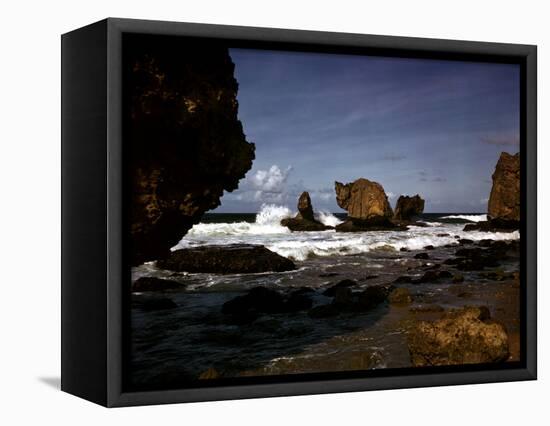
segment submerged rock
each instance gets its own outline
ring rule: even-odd
[[[293,218],[286,218],[281,221],[281,225],[288,227],[292,231],[321,231],[334,228],[325,225],[314,218],[314,214],[310,197],[308,192],[303,192],[298,201],[298,209],[299,213]]]
[[[505,328],[499,323],[490,321],[490,313],[487,307],[466,307],[462,309],[446,313],[442,319],[432,322],[420,321],[409,335],[408,343],[411,360],[414,366],[430,366],[505,362],[509,356],[509,349],[508,338]]]
[[[203,246],[177,250],[171,253],[167,258],[157,261],[157,267],[164,269],[194,273],[209,273],[226,274],[272,272],[280,272],[293,270],[297,267],[292,261],[259,245],[245,245],[236,244],[220,246]]]
[[[383,187],[378,183],[361,178],[351,183],[343,184],[339,182],[335,182],[336,197],[337,204],[348,212],[348,218],[352,225],[356,227],[394,227],[390,220],[394,215]],[[336,227],[337,230],[345,230],[349,231],[351,227],[345,223]]]
[[[237,189],[239,181],[251,167],[255,154],[255,145],[247,141],[238,117],[237,82],[234,76],[234,66],[227,48],[215,43],[202,42],[176,37],[159,39],[140,39],[124,44],[130,66],[124,71],[128,89],[125,99],[128,115],[127,141],[128,150],[127,155],[130,184],[130,262],[134,265],[166,256],[169,251],[194,224],[198,223],[203,213],[220,205],[220,198],[224,192]]]
[[[404,221],[408,221],[415,217],[416,217],[423,213],[425,201],[417,194],[417,195],[411,197],[402,195],[398,198],[395,209],[394,218],[395,220]]]
[[[241,323],[243,324],[254,321],[260,314],[266,314],[289,313],[302,311],[310,309],[312,305],[312,301],[308,294],[313,292],[305,289],[299,289],[284,295],[275,290],[260,286],[251,289],[248,293],[234,298],[223,304],[221,313],[232,316],[234,323]]]

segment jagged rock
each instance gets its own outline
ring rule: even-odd
[[[492,176],[493,183],[488,204],[488,220],[465,225],[464,231],[505,232],[511,232],[519,229],[520,215],[520,153],[513,155],[502,151]]]
[[[397,201],[395,209],[394,218],[395,220],[408,221],[417,216],[423,213],[425,201],[417,194],[417,195],[411,197],[401,195]]]
[[[498,219],[508,221],[514,221],[519,222],[520,218],[520,154],[511,155],[505,152],[502,152],[498,161],[494,172],[492,176],[493,183],[488,205],[488,216],[489,220]]]
[[[128,122],[126,138],[130,195],[129,205],[130,229],[129,260],[134,265],[163,257],[201,217],[203,213],[220,205],[220,198],[224,192],[237,189],[239,181],[251,167],[255,149],[254,144],[247,142],[242,125],[238,118],[237,82],[234,76],[234,66],[227,48],[214,43],[200,42],[184,38],[135,38],[124,45],[129,65],[125,71],[124,79],[127,89],[124,99]]]
[[[370,224],[374,226],[380,225],[384,226],[390,223],[393,213],[387,197],[382,186],[378,183],[371,181],[361,178],[351,183],[343,184],[339,182],[335,182],[336,198],[337,204],[348,212],[348,218],[362,221],[364,225]]]
[[[245,273],[278,272],[294,270],[296,266],[292,261],[259,245],[248,245],[234,244],[220,246],[212,245],[176,250],[167,257],[156,262],[158,267],[164,269],[194,273],[211,273],[224,274]]]
[[[299,212],[297,218],[313,221],[315,220],[314,213],[310,196],[308,192],[304,191],[299,198],[297,207]]]
[[[418,366],[457,365],[469,364],[503,362],[507,360],[509,355],[508,337],[505,328],[500,324],[490,320],[490,313],[487,307],[466,307],[460,310],[448,312],[439,320],[432,322],[420,321],[409,334],[408,343],[412,364]]]
[[[288,227],[292,231],[321,231],[334,228],[325,225],[315,219],[311,200],[308,192],[303,192],[299,198],[297,207],[299,212],[294,218],[286,218],[281,221],[281,225]]]

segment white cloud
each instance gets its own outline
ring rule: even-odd
[[[286,184],[289,174],[292,169],[291,165],[284,170],[282,170],[276,165],[272,165],[269,170],[257,170],[249,179],[248,175],[246,179],[250,184],[251,186],[260,191],[264,192],[281,193],[286,189]]]
[[[288,200],[288,190],[287,183],[289,175],[293,168],[289,165],[286,169],[282,169],[277,165],[272,165],[268,170],[258,170],[247,175],[239,184],[239,189],[231,193],[226,194],[225,197],[232,200],[254,202],[269,203],[273,203],[277,204],[284,203]]]

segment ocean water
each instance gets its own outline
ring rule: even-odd
[[[132,378],[137,387],[167,387],[195,379],[204,371],[214,367],[224,377],[302,373],[311,372],[410,366],[402,322],[408,317],[408,308],[380,307],[370,312],[322,320],[308,318],[307,313],[267,315],[248,325],[226,324],[221,313],[223,303],[260,284],[284,292],[301,287],[309,287],[315,290],[313,297],[314,305],[330,303],[330,299],[321,294],[324,289],[343,279],[352,279],[358,282],[357,290],[373,285],[390,283],[402,274],[421,275],[424,269],[454,255],[459,237],[474,240],[519,240],[519,232],[505,233],[463,232],[464,224],[487,219],[483,214],[425,214],[420,217],[428,226],[410,226],[407,231],[389,231],[354,233],[339,233],[332,230],[317,232],[292,232],[279,224],[282,218],[294,216],[295,212],[284,206],[265,205],[255,214],[208,214],[183,237],[173,250],[204,245],[259,244],[296,262],[297,270],[280,273],[243,274],[225,275],[175,273],[157,268],[153,261],[132,269],[133,280],[143,276],[152,276],[180,281],[185,288],[161,294],[133,293],[133,301],[167,296],[177,304],[177,309],[154,312],[142,311],[137,303],[132,310]],[[481,303],[489,305],[495,312],[509,311],[495,295],[504,292],[502,284],[480,280],[476,272],[464,272],[465,284],[459,285],[449,282],[408,286],[417,303],[435,303],[445,308]],[[345,219],[345,215],[319,211],[318,220],[333,227]],[[414,255],[428,246],[433,246],[428,261],[415,259]],[[512,271],[519,270],[519,257],[501,265],[501,269]],[[507,328],[513,330],[518,325],[510,321]],[[515,294],[513,289],[508,289],[506,294]]]

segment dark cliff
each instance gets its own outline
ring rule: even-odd
[[[240,180],[253,165],[255,146],[247,141],[241,123],[238,119],[237,82],[234,76],[234,66],[227,48],[215,43],[175,37],[147,37],[131,36],[124,41],[125,84],[124,91],[124,149],[128,159],[127,174],[129,182],[130,260],[133,265],[163,257],[194,224],[198,223],[203,213],[219,206],[223,192],[235,190]]]

